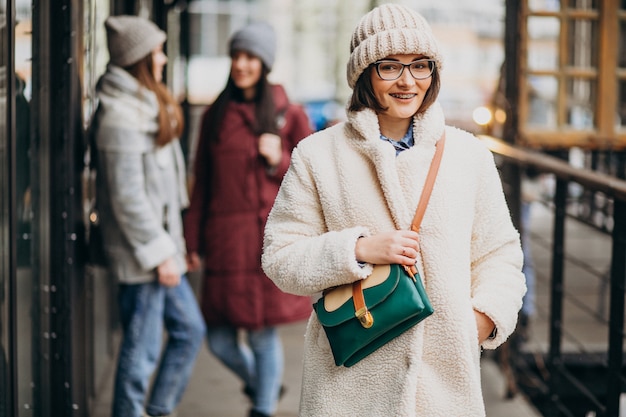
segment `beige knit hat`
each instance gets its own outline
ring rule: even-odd
[[[350,46],[350,56],[347,67],[347,78],[349,86],[353,89],[362,72],[371,64],[390,55],[399,54],[422,54],[435,60],[438,72],[442,69],[443,60],[438,44],[427,21],[417,12],[404,6],[393,4],[384,4],[375,8],[362,17],[353,33]]]
[[[155,48],[166,40],[166,34],[155,24],[151,21],[137,16],[129,15],[121,15],[119,16],[109,16],[105,21],[105,26],[107,34],[107,42],[110,58],[110,63],[122,67],[126,67],[139,61],[146,56]]]

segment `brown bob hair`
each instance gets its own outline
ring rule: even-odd
[[[383,112],[388,110],[380,104],[376,98],[374,93],[371,81],[371,74],[375,64],[371,64],[360,75],[354,87],[348,108],[349,111],[359,111],[365,108],[370,108],[377,112]],[[431,75],[432,81],[430,86],[426,93],[423,101],[416,114],[422,114],[435,102],[440,90],[440,77],[436,65]]]

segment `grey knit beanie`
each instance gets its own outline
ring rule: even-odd
[[[437,42],[428,23],[420,14],[413,10],[397,4],[385,4],[375,8],[362,17],[352,35],[350,47],[350,56],[347,67],[347,78],[349,86],[353,89],[362,72],[371,64],[390,55],[399,54],[422,54],[435,60],[438,71],[442,70],[442,56]]]
[[[246,51],[260,58],[267,68],[271,70],[274,63],[276,50],[276,35],[273,28],[268,24],[264,22],[254,22],[234,33],[229,42],[229,52],[232,57],[233,51],[240,50]]]
[[[155,48],[166,40],[166,34],[155,24],[149,20],[137,16],[127,15],[121,15],[119,16],[109,16],[105,21],[105,26],[107,34],[107,42],[110,58],[110,63],[122,67],[126,67],[139,61],[146,56]]]

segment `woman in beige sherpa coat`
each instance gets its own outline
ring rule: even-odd
[[[294,151],[289,169],[266,225],[263,266],[268,276],[285,292],[313,296],[328,288],[368,277],[374,264],[417,264],[435,310],[434,314],[350,368],[335,366],[327,338],[315,314],[310,317],[305,337],[303,382],[300,411],[301,417],[485,416],[480,377],[480,350],[497,348],[513,332],[525,289],[519,237],[511,222],[492,155],[477,138],[461,130],[446,126],[442,110],[435,100],[439,90],[441,54],[427,22],[413,10],[387,3],[364,16],[353,34],[347,80],[354,91],[348,110],[348,121],[320,132],[302,141]],[[409,229],[435,148],[445,131],[446,143],[438,176],[418,235]]]

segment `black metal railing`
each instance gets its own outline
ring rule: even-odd
[[[549,280],[549,304],[547,349],[542,352],[529,352],[536,364],[539,355],[543,369],[535,371],[534,380],[541,380],[543,400],[541,410],[547,416],[596,416],[619,417],[622,393],[626,391],[626,377],[624,371],[624,327],[626,272],[626,181],[599,171],[575,167],[562,159],[542,153],[513,146],[493,137],[481,136],[482,139],[503,164],[512,164],[524,168],[532,168],[542,173],[554,175],[555,189],[547,205],[553,210],[550,271],[544,271]],[[610,203],[611,211],[602,215],[611,217],[608,229],[604,220],[601,229],[605,238],[611,241],[610,272],[603,277],[609,290],[609,309],[608,320],[583,301],[574,299],[582,308],[578,309],[588,315],[589,326],[606,326],[607,341],[595,341],[593,350],[581,348],[573,354],[563,350],[563,339],[571,331],[567,328],[571,323],[564,314],[564,302],[570,302],[567,297],[573,297],[566,274],[565,264],[567,255],[566,221],[587,221],[594,207],[579,210],[580,204],[568,214],[568,206],[572,202],[568,190],[571,184],[578,184],[583,190],[582,196],[589,199],[586,204],[593,205],[598,195]],[[522,356],[520,351],[511,354]],[[623,160],[618,163],[623,169]],[[588,216],[579,216],[581,212]]]

